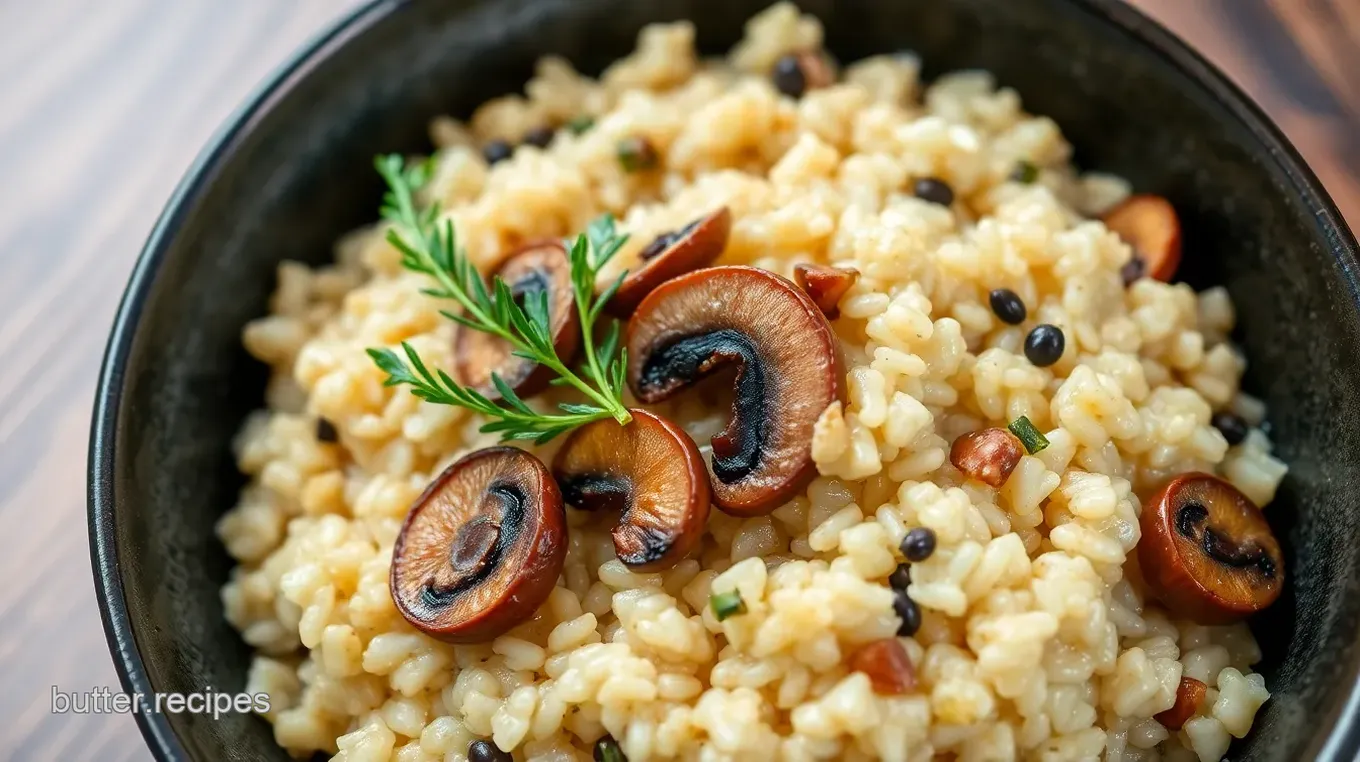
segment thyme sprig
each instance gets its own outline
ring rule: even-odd
[[[613,218],[607,214],[591,222],[586,231],[567,244],[573,288],[580,321],[585,362],[579,375],[554,350],[547,291],[529,294],[521,307],[504,281],[494,277],[490,289],[459,246],[452,220],[440,218],[438,204],[418,209],[413,196],[430,174],[425,163],[407,167],[401,155],[384,155],[375,160],[376,169],[388,185],[380,214],[391,224],[386,239],[400,252],[404,268],[432,277],[436,285],[421,291],[435,298],[452,300],[462,307],[462,314],[441,309],[441,314],[460,325],[500,337],[512,345],[513,354],[549,368],[555,375],[552,384],[572,386],[587,397],[588,403],[559,403],[557,412],[543,412],[530,407],[495,373],[491,379],[504,404],[496,403],[477,390],[459,384],[441,369],[431,370],[411,345],[402,341],[401,354],[390,348],[371,348],[366,351],[387,377],[386,386],[409,385],[413,394],[432,403],[461,406],[492,419],[480,430],[500,433],[503,439],[545,442],[577,426],[610,417],[625,425],[632,417],[622,403],[626,351],[620,347],[618,321],[612,321],[598,346],[593,337],[604,306],[622,282],[622,276],[597,297],[594,286],[599,271],[628,239],[616,232]]]

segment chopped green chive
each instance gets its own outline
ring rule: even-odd
[[[1037,180],[1039,175],[1039,170],[1034,164],[1027,160],[1021,160],[1017,164],[1010,177],[1011,180],[1026,184],[1031,184]]]
[[[747,613],[747,607],[738,590],[734,590],[724,593],[710,595],[710,606],[716,618],[720,622],[732,616]]]
[[[1016,437],[1020,439],[1029,454],[1034,454],[1047,448],[1050,444],[1046,437],[1037,429],[1027,417],[1023,415],[1009,424],[1008,428]]]
[[[655,149],[645,137],[635,136],[621,139],[616,146],[616,154],[620,163],[625,171],[630,173],[649,170],[657,165],[659,158]]]
[[[572,119],[566,123],[565,127],[574,134],[579,135],[589,130],[594,124],[594,119],[588,115],[581,115]]]
[[[627,758],[617,741],[610,734],[597,741],[593,749],[593,760],[596,762],[628,762]]]

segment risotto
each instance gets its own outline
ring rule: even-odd
[[[1224,549],[1218,505],[1240,505],[1256,524],[1286,471],[1261,428],[1263,404],[1238,390],[1245,359],[1229,340],[1234,311],[1223,288],[1196,293],[1137,256],[1107,213],[1130,195],[1124,180],[1075,170],[1057,124],[1023,112],[1018,95],[981,72],[956,72],[924,85],[911,55],[878,56],[839,67],[823,54],[820,23],[784,2],[750,20],[744,38],[724,60],[699,59],[689,21],[648,26],[634,51],[591,80],[558,58],[543,58],[524,93],[484,103],[466,123],[441,117],[430,128],[436,149],[416,202],[439,207],[475,266],[487,273],[526,242],[573,236],[606,211],[630,237],[599,275],[603,284],[650,261],[659,235],[668,246],[725,206],[715,265],[760,267],[772,288],[825,309],[828,344],[839,356],[829,381],[808,371],[818,342],[805,333],[752,341],[779,345],[790,390],[775,413],[815,406],[789,427],[808,468],[773,504],[746,509],[714,479],[712,512],[688,514],[687,544],[640,563],[621,557],[617,512],[567,509],[559,532],[565,555],[520,617],[469,642],[447,643],[407,620],[392,593],[394,546],[423,490],[453,462],[498,442],[482,416],[392,387],[365,350],[407,342],[430,366],[454,371],[463,345],[428,277],[405,268],[382,223],[344,237],[330,266],[281,265],[269,313],[244,329],[245,348],[272,368],[265,409],[249,417],[234,446],[248,484],[217,530],[238,565],[221,593],[227,617],[255,652],[246,689],[268,693],[276,742],[301,758],[318,751],[346,762],[466,760],[932,760],[1220,760],[1268,698],[1256,642],[1237,612],[1171,589],[1198,576],[1144,568],[1148,553],[1171,553],[1187,537],[1233,569],[1280,575],[1267,528],[1255,545]],[[682,481],[698,472],[704,511],[732,412],[731,375],[648,405],[636,385],[624,400],[679,449],[644,469]],[[1151,510],[1172,510],[1167,536],[1145,537]],[[522,448],[550,464],[568,437]],[[761,331],[789,330],[778,315],[753,316]],[[533,405],[580,399],[552,386]],[[720,288],[692,320],[724,310]],[[692,447],[701,459],[697,472],[678,468]]]

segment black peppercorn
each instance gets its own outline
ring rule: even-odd
[[[908,595],[905,591],[897,591],[894,595],[893,607],[896,614],[903,620],[897,632],[897,636],[909,637],[915,635],[921,625],[921,613],[918,605]]]
[[[338,432],[334,424],[329,420],[323,417],[319,417],[316,422],[316,427],[315,436],[318,441],[329,443],[334,443],[338,441]]]
[[[994,313],[1002,322],[1012,325],[1017,325],[1023,322],[1027,316],[1027,309],[1022,299],[1014,291],[1005,288],[993,289],[989,294],[990,307]]]
[[[1220,431],[1230,446],[1235,446],[1243,442],[1249,433],[1250,425],[1241,416],[1228,412],[1220,412],[1213,415],[1211,421],[1212,425]]]
[[[1147,268],[1145,260],[1140,256],[1135,253],[1121,268],[1120,273],[1123,282],[1126,287],[1146,275]]]
[[[934,531],[928,528],[918,527],[909,531],[900,544],[900,549],[903,555],[908,561],[915,562],[926,561],[933,553],[936,546],[936,536]]]
[[[1026,338],[1024,345],[1024,353],[1031,363],[1039,367],[1045,367],[1055,364],[1061,357],[1065,348],[1065,336],[1061,329],[1050,324],[1040,324],[1033,329]]]
[[[910,564],[899,564],[889,577],[889,584],[895,590],[905,590],[910,583]]]
[[[551,142],[555,134],[553,129],[547,126],[540,126],[529,130],[524,135],[522,139],[523,143],[536,146],[542,148],[548,146]]]
[[[783,94],[793,98],[800,98],[807,88],[807,80],[797,54],[788,54],[778,59],[775,64],[772,77],[775,87]]]
[[[627,762],[627,758],[616,740],[610,735],[606,735],[595,743],[593,749],[593,759],[597,762]]]
[[[506,159],[510,158],[513,152],[513,148],[504,140],[496,139],[485,144],[482,149],[482,154],[484,159],[488,164],[493,165]]]
[[[951,205],[954,201],[954,193],[951,187],[943,180],[933,177],[919,178],[915,183],[913,190],[915,196],[923,200],[946,207]]]
[[[513,756],[508,752],[503,751],[487,740],[479,739],[471,742],[468,748],[468,762],[513,762]]]

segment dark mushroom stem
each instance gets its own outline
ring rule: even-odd
[[[724,206],[705,216],[692,221],[680,230],[663,233],[646,246],[640,253],[641,264],[629,271],[606,307],[614,316],[627,318],[651,291],[666,281],[710,264],[720,256],[726,247],[731,227],[731,212]]]
[[[436,478],[416,502],[405,521],[395,543],[389,583],[394,602],[405,619],[429,636],[455,643],[486,642],[530,617],[547,597],[560,575],[566,552],[565,515],[561,495],[545,466],[530,453],[507,447],[494,447],[476,451],[455,462]]]
[[[676,425],[646,410],[630,410],[633,422],[623,427],[613,420],[604,420],[586,425],[572,433],[554,460],[553,471],[567,503],[581,509],[619,511],[620,518],[612,533],[617,557],[632,569],[649,572],[667,568],[691,553],[703,535],[710,508],[710,489],[703,461],[692,439]]]
[[[699,270],[664,283],[640,305],[628,327],[629,384],[638,399],[649,404],[664,400],[728,365],[736,369],[731,420],[712,441],[713,499],[724,512],[744,516],[767,514],[802,490],[816,474],[810,451],[814,423],[830,403],[844,399],[843,374],[838,342],[819,307],[792,283],[777,275],[757,268],[731,266]]]
[[[569,364],[580,342],[579,316],[576,308],[568,255],[560,242],[544,241],[525,246],[507,257],[494,274],[505,282],[512,297],[519,302],[547,297],[549,320],[557,355]],[[514,354],[511,345],[500,337],[460,325],[455,335],[455,368],[461,382],[494,399],[500,396],[491,381],[492,372],[496,374],[519,396],[524,397],[543,391],[553,376],[551,370]]]

